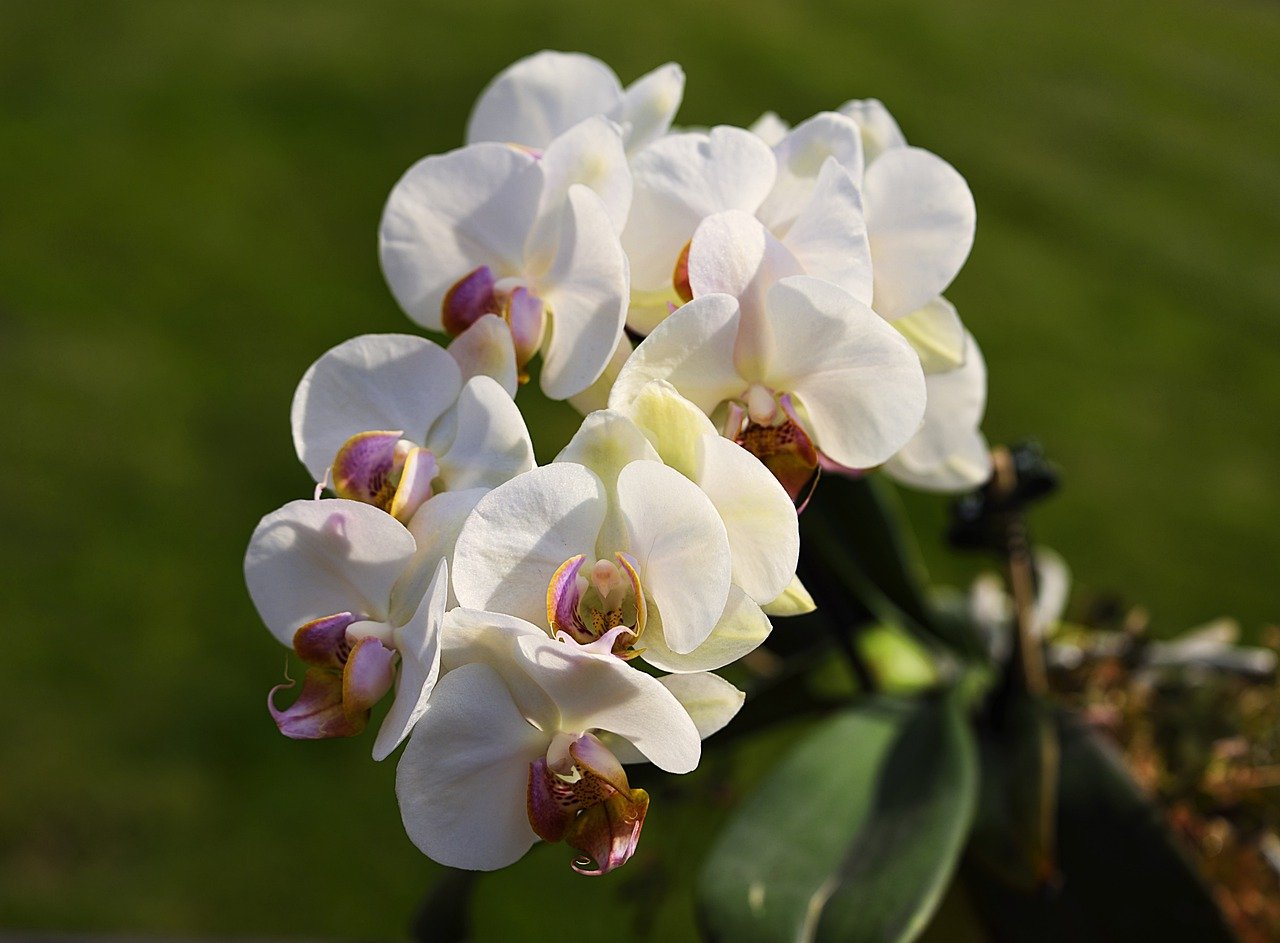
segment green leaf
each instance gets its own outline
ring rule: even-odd
[[[1085,939],[1095,943],[1132,943],[1137,940],[1186,940],[1198,943],[1229,943],[1234,939],[1205,884],[1171,838],[1158,810],[1143,796],[1111,748],[1073,720],[1060,718],[1061,768],[1057,821],[1059,874],[1053,885],[1034,893],[1020,892],[984,867],[966,868],[965,881],[997,938],[1010,943],[1071,943]]]
[[[892,943],[911,940],[925,927],[952,874],[968,828],[976,795],[976,760],[965,720],[953,696],[908,703],[877,699],[837,714],[813,730],[746,800],[716,842],[700,873],[698,893],[701,916],[711,939],[734,943],[806,943],[824,941]]]

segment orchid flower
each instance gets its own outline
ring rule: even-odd
[[[252,599],[268,629],[308,664],[300,697],[284,711],[273,703],[279,685],[268,696],[268,708],[280,731],[294,740],[354,736],[364,729],[372,707],[396,684],[395,698],[372,746],[374,759],[383,760],[402,742],[423,711],[439,673],[440,631],[448,593],[447,538],[479,493],[452,495],[422,512],[418,535],[375,507],[341,499],[296,501],[263,518],[252,537],[245,559],[245,577]],[[448,515],[441,514],[448,504],[456,505]]]
[[[509,327],[511,356],[522,381],[534,353],[542,352],[541,388],[552,399],[564,399],[587,388],[603,371],[619,341],[629,290],[628,263],[617,237],[627,214],[631,198],[630,178],[618,128],[602,116],[584,120],[553,140],[541,154],[498,143],[478,143],[415,163],[393,189],[383,214],[379,239],[382,268],[396,301],[417,324],[455,336],[471,356],[485,362],[506,359],[469,336],[479,330],[491,341],[495,323],[484,316],[498,315]]]
[[[925,383],[928,397],[922,426],[913,438],[883,465],[885,472],[904,485],[929,491],[960,492],[980,487],[991,475],[992,461],[988,444],[980,429],[985,405],[987,386],[985,364],[975,339],[968,335],[963,365],[948,372],[925,375]]]
[[[592,644],[582,645],[564,633],[553,639],[535,625],[501,614],[456,608],[445,617],[443,675],[397,766],[397,791],[404,823],[411,840],[432,859],[455,868],[493,870],[515,862],[539,839],[565,842],[583,854],[572,862],[579,874],[603,874],[625,863],[635,850],[649,802],[646,792],[631,787],[614,749],[631,759],[647,759],[666,772],[687,773],[699,763],[701,737],[726,723],[741,705],[741,694],[724,682],[703,677],[671,686],[631,667],[611,653],[615,637],[627,631],[618,626]],[[681,693],[700,717],[695,721],[680,699]]]
[[[495,380],[481,374],[464,381],[462,371],[450,353],[425,338],[407,335],[365,335],[346,341],[321,356],[306,372],[295,393],[291,417],[295,447],[299,458],[318,482],[330,482],[337,496],[372,504],[407,524],[425,502],[439,492],[493,487],[534,466],[533,448],[520,410]]]
[[[476,102],[468,122],[466,143],[486,141],[506,142],[541,151],[554,139],[582,120],[599,114],[621,125],[627,152],[634,153],[666,133],[682,100],[685,76],[676,63],[666,64],[639,78],[624,90],[615,73],[603,62],[585,54],[543,51],[515,62],[492,80]]]
[[[708,286],[721,289],[698,297],[674,313],[639,345],[613,387],[610,402],[616,408],[635,398],[650,380],[665,379],[706,414],[723,422],[722,431],[766,463],[793,497],[798,496],[816,468],[818,452],[847,467],[864,468],[880,464],[901,448],[918,430],[925,408],[925,383],[919,360],[907,342],[871,310],[836,286],[813,277],[796,275],[774,280],[771,274],[786,262],[777,244],[759,227],[753,239],[738,242],[738,255],[704,273]],[[691,269],[691,278],[703,277]]]
[[[857,124],[837,114],[819,115],[781,142],[776,152],[749,131],[728,126],[669,136],[650,145],[633,160],[634,192],[632,207],[622,239],[632,265],[632,293],[627,326],[647,335],[676,307],[699,294],[689,275],[696,256],[712,257],[734,248],[721,240],[733,235],[702,223],[727,211],[758,217],[788,249],[798,272],[826,278],[865,303],[872,298],[871,260],[861,200],[856,183],[840,159],[861,166]]]
[[[640,656],[659,669],[677,672],[705,671],[729,663],[758,646],[769,633],[768,619],[734,575],[768,601],[784,589],[794,570],[797,547],[794,521],[762,509],[763,527],[743,513],[731,541],[728,526],[706,491],[675,468],[666,466],[638,426],[618,412],[594,412],[556,461],[497,487],[478,503],[459,535],[455,554],[454,587],[461,606],[510,614],[588,644],[621,626],[627,631],[613,636],[620,657]],[[730,469],[718,451],[693,441],[685,447],[693,462],[706,458],[707,477],[729,506]],[[773,540],[764,537],[771,523]]]

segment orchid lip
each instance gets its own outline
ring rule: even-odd
[[[486,313],[501,314],[501,305],[495,291],[496,280],[492,271],[487,265],[481,265],[457,281],[446,293],[442,301],[441,324],[450,337],[460,335]]]
[[[562,635],[595,651],[605,638],[611,639],[613,654],[626,658],[635,656],[628,650],[642,634],[647,620],[647,607],[635,560],[623,553],[615,553],[616,564],[606,560],[597,560],[590,570],[590,577],[581,574],[587,559],[585,554],[580,554],[565,561],[554,573],[549,583],[546,598],[547,619],[553,636]],[[630,620],[626,618],[628,608],[633,609]]]
[[[350,437],[339,450],[330,469],[335,493],[340,497],[369,504],[386,511],[403,523],[407,523],[413,515],[433,494],[433,483],[438,475],[438,465],[433,453],[402,437],[403,431],[378,430],[359,433]]]

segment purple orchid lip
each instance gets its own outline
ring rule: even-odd
[[[544,756],[530,763],[527,790],[527,811],[531,827],[540,838],[549,842],[564,841],[585,856],[574,859],[570,866],[578,873],[593,876],[606,873],[622,865],[634,854],[649,803],[648,795],[643,790],[630,788],[624,770],[610,750],[592,734],[586,733],[569,745],[578,779],[570,779],[552,772]]]
[[[545,326],[545,307],[543,301],[523,287],[517,287],[511,293],[507,315],[507,319],[512,336],[517,366],[522,382],[527,381],[528,375],[524,369],[541,345]]]
[[[585,554],[580,554],[565,561],[556,571],[549,582],[546,599],[547,617],[553,633],[563,632],[578,642],[585,644],[594,641],[595,637],[580,618],[579,607],[582,596],[582,589],[577,577],[586,559]]]
[[[395,488],[392,478],[401,457],[398,453],[403,431],[366,431],[351,436],[338,451],[331,468],[335,493],[340,497],[386,508],[394,496]]]
[[[502,307],[495,291],[496,280],[492,271],[487,265],[482,265],[469,273],[453,285],[444,296],[442,303],[442,327],[451,336],[460,335],[486,313],[501,314]]]
[[[772,425],[761,425],[749,420],[734,438],[737,443],[756,456],[780,482],[793,501],[800,500],[818,469],[819,453],[812,440],[800,422],[789,394],[784,394],[777,399],[786,418]]]

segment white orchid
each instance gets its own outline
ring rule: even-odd
[[[421,512],[417,534],[370,505],[339,499],[295,501],[264,517],[254,532],[245,559],[245,579],[260,616],[278,641],[293,648],[308,666],[300,697],[286,710],[275,708],[274,697],[281,685],[271,691],[267,705],[281,732],[295,740],[357,735],[365,727],[372,707],[396,684],[395,698],[374,742],[373,757],[381,761],[402,742],[423,711],[439,673],[440,631],[448,590],[448,531],[454,531],[479,492],[456,494]]]
[[[569,129],[538,155],[500,143],[478,143],[418,162],[396,183],[384,211],[379,238],[382,268],[396,300],[411,318],[428,329],[467,336],[470,328],[491,334],[494,321],[478,326],[488,314],[498,315],[509,327],[512,359],[522,378],[526,364],[540,350],[542,354],[541,388],[552,399],[564,399],[587,388],[602,372],[620,339],[629,289],[628,264],[618,239],[632,196],[619,129],[603,117],[593,117]],[[492,352],[490,344],[458,340],[482,361],[506,359]]]
[[[616,627],[594,644],[582,645],[563,634],[553,640],[537,625],[499,614],[457,608],[445,616],[443,676],[421,721],[417,724],[397,770],[397,792],[406,829],[417,847],[436,861],[458,868],[493,870],[516,861],[539,839],[564,841],[585,854],[572,865],[581,874],[602,874],[624,863],[634,852],[649,801],[645,791],[631,788],[614,749],[629,759],[647,759],[665,771],[684,774],[697,766],[702,738],[725,724],[741,706],[742,694],[713,676],[690,676],[690,681],[664,684],[612,655],[613,637],[627,630]]]
[[[539,150],[582,120],[599,114],[621,125],[627,151],[633,153],[666,133],[682,100],[685,76],[676,63],[666,64],[639,78],[624,90],[615,73],[603,62],[585,54],[543,51],[515,62],[492,80],[476,102],[467,126],[467,143],[486,141],[508,142]]]
[[[493,487],[534,466],[532,443],[520,412],[506,391],[487,375],[467,379],[451,354],[425,338],[407,335],[365,335],[351,339],[325,353],[307,370],[294,395],[291,418],[296,454],[317,482],[330,482],[338,496],[376,505],[406,524],[435,493]]]
[[[866,306],[832,284],[809,276],[763,277],[777,257],[776,246],[763,237],[714,274],[730,293],[712,293],[693,299],[661,324],[635,351],[612,389],[611,404],[617,407],[635,398],[647,382],[664,378],[706,414],[724,420],[724,432],[765,462],[794,497],[814,471],[819,451],[841,465],[858,468],[873,467],[891,456],[916,433],[925,409],[925,383],[919,360],[907,342]]]
[[[634,198],[623,239],[632,267],[632,294],[627,325],[644,335],[652,331],[676,307],[699,294],[690,274],[696,258],[711,259],[733,250],[734,229],[714,223],[728,214],[758,218],[788,250],[796,271],[828,279],[864,302],[871,301],[871,263],[861,200],[854,178],[839,161],[842,157],[860,166],[857,124],[839,114],[817,115],[772,150],[751,132],[728,126],[668,136],[648,147],[633,160]]]
[[[981,486],[991,475],[992,461],[989,447],[980,427],[985,407],[987,388],[985,363],[975,340],[970,334],[967,338],[963,365],[948,372],[926,375],[925,381],[928,397],[923,424],[914,437],[883,466],[886,473],[902,484],[923,490],[947,492],[967,491]]]
[[[760,645],[770,626],[758,603],[771,601],[785,589],[794,572],[798,543],[794,512],[766,476],[742,471],[748,457],[734,446],[702,438],[705,429],[695,427],[696,438],[681,444],[683,471],[665,465],[644,432],[621,412],[594,412],[556,461],[495,489],[479,502],[457,539],[454,586],[460,605],[510,614],[587,643],[622,625],[628,632],[615,637],[621,656],[638,654],[655,667],[674,672],[706,671],[730,663]]]

